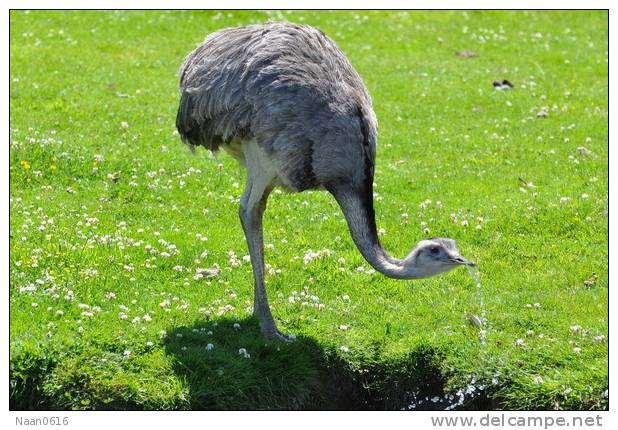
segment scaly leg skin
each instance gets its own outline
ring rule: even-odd
[[[271,313],[264,283],[264,263],[262,217],[268,196],[272,188],[269,181],[265,181],[258,178],[254,179],[249,175],[246,187],[240,202],[239,213],[249,250],[255,282],[254,297],[254,315],[258,318],[263,335],[270,340],[289,341],[294,340],[294,336],[281,333],[277,328]]]

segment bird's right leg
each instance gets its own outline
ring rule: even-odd
[[[253,270],[255,286],[254,295],[254,315],[258,318],[262,333],[269,339],[290,341],[291,337],[285,335],[278,331],[269,306],[264,281],[264,262],[262,216],[265,209],[268,196],[272,188],[271,182],[273,178],[263,176],[258,178],[249,173],[246,187],[240,201],[239,213],[249,250]]]

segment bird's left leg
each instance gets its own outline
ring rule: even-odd
[[[246,187],[240,202],[239,214],[248,245],[254,276],[254,314],[259,320],[261,331],[266,337],[277,340],[290,340],[291,338],[278,331],[269,306],[264,281],[264,259],[262,218],[268,196],[272,189],[272,178],[262,175],[252,175],[250,170]]]

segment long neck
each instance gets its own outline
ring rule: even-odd
[[[378,239],[373,206],[373,199],[371,182],[360,189],[350,185],[329,187],[329,191],[333,194],[344,214],[353,240],[366,261],[376,270],[388,277],[399,279],[414,279],[424,277],[414,264],[415,254],[410,254],[404,261],[392,257],[384,250]]]

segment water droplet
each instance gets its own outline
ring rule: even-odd
[[[467,313],[466,318],[474,325],[479,328],[480,332],[479,337],[480,343],[484,345],[487,332],[487,324],[486,313],[484,305],[482,286],[480,280],[480,276],[478,266],[467,266],[467,269],[470,275],[473,279],[475,283],[477,292],[477,299],[479,304],[480,310],[480,317],[476,315]]]

